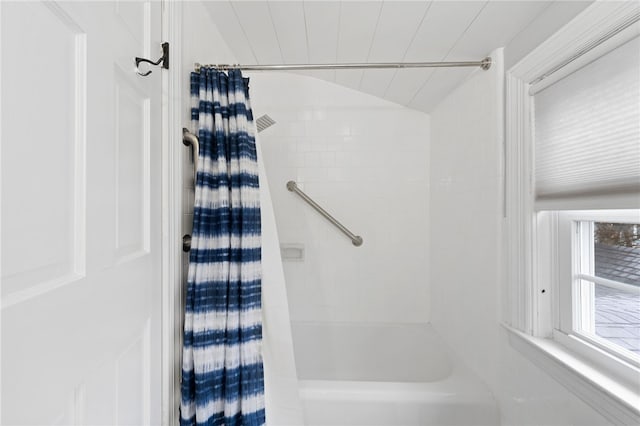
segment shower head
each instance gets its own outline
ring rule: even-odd
[[[277,123],[272,119],[272,118],[265,114],[260,117],[256,120],[258,133],[259,133]]]

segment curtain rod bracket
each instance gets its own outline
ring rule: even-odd
[[[481,62],[481,66],[480,64],[481,69],[486,71],[486,70],[490,69],[491,65],[492,65],[492,61],[491,57],[485,57]]]

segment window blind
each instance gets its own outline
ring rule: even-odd
[[[567,202],[563,208],[572,209],[571,200],[580,199],[581,208],[612,208],[617,206],[603,206],[599,197],[616,194],[634,198],[640,197],[640,37],[629,41],[538,93],[534,97],[534,118],[536,207],[540,210],[545,200],[552,200],[558,206],[558,200]],[[593,206],[585,205],[585,200],[593,200]]]

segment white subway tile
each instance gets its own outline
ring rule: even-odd
[[[284,266],[292,320],[315,321],[378,321],[407,322],[428,320],[428,285],[426,279],[415,279],[428,276],[425,261],[429,242],[427,237],[429,157],[429,120],[426,115],[401,107],[385,107],[372,103],[373,98],[311,78],[305,80],[290,93],[282,89],[289,86],[283,77],[281,82],[260,91],[282,101],[277,110],[278,125],[287,130],[286,138],[265,132],[263,148],[281,243],[303,243],[306,251],[304,263],[285,262]],[[347,238],[304,202],[284,188],[284,182],[294,178],[305,192],[354,232],[363,236],[364,246],[354,248]],[[286,156],[273,142],[285,147]],[[408,300],[397,295],[415,294]],[[268,81],[280,81],[274,77]]]

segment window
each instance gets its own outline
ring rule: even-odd
[[[557,211],[561,231],[558,235],[558,291],[552,293],[558,314],[554,327],[559,331],[606,352],[622,361],[638,366],[640,350],[640,275],[640,241],[637,234],[640,217],[637,211],[625,209],[565,212],[577,206],[576,200],[595,209],[610,206],[609,194],[613,192],[630,203],[637,199],[640,182],[640,38],[636,37],[616,48],[534,95],[535,198],[533,207],[540,213]],[[537,237],[541,242],[549,239],[548,227],[538,229]],[[552,263],[537,268],[549,268]]]
[[[551,276],[557,285],[550,298],[558,318],[551,318],[551,325],[560,342],[570,336],[572,348],[588,356],[600,359],[603,368],[612,368],[611,362],[640,367],[640,283],[635,273],[640,271],[640,242],[638,238],[639,215],[637,210],[619,208],[615,210],[608,209],[621,201],[631,204],[638,201],[640,184],[640,66],[640,38],[636,37],[624,43],[534,95],[534,127],[533,131],[535,190],[533,205],[537,215],[557,215],[558,231],[555,241],[548,225],[536,229],[536,239],[557,254],[557,260],[535,265],[541,272],[540,277]],[[572,210],[579,206],[587,206],[594,210]],[[615,202],[609,198],[611,193],[619,195]],[[601,352],[607,353],[609,359],[600,356]]]
[[[505,133],[505,256],[504,317],[511,344],[615,424],[640,424],[640,282],[640,47],[637,31],[638,7],[629,3],[596,2],[505,73]]]
[[[584,294],[585,303],[580,303],[578,316],[581,320],[577,327],[578,331],[584,333],[591,339],[623,356],[640,359],[640,223],[620,223],[589,221],[580,221],[575,223],[577,240],[575,244],[574,251],[579,257],[573,279],[577,282],[578,289],[577,300],[581,302],[581,295]]]
[[[550,218],[556,215],[559,229],[556,242],[549,240],[549,244],[557,244],[558,250],[557,277],[558,294],[557,307],[558,317],[556,325],[558,331],[588,345],[578,349],[582,351],[594,347],[627,364],[640,367],[640,210],[599,211],[569,211],[546,214]]]

